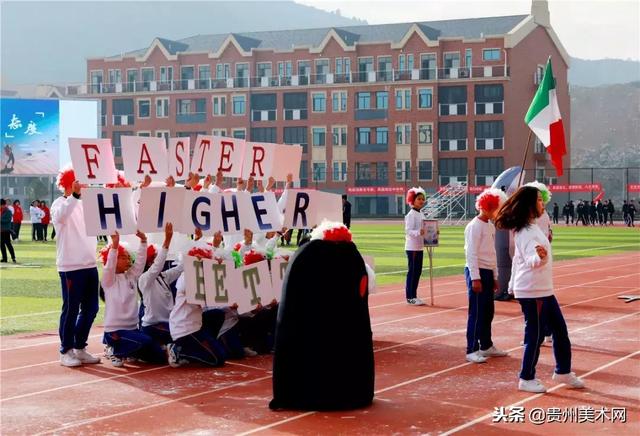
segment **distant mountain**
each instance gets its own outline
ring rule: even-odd
[[[571,58],[568,82],[574,86],[597,86],[621,83],[627,83],[636,81],[640,81],[640,61],[613,59],[587,60],[575,58]]]
[[[626,84],[619,84],[595,87],[582,87],[574,86],[570,87],[571,107],[571,153],[572,167],[640,167],[640,81]]]
[[[13,85],[26,84],[83,82],[86,75],[86,58],[110,56],[146,47],[158,36],[170,39],[179,39],[200,34],[296,29],[366,24],[366,22],[345,17],[288,1],[262,1],[108,1],[76,1],[2,2],[0,41],[2,88],[9,88]]]

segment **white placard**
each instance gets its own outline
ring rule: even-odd
[[[153,181],[165,181],[168,175],[168,169],[167,165],[168,159],[165,140],[164,138],[157,137],[121,136],[123,165],[126,179],[133,182],[139,182],[144,180],[145,175],[149,175]]]
[[[265,180],[269,178],[273,172],[276,154],[276,144],[266,143],[247,142],[244,153],[242,176],[245,179],[252,177],[257,180]],[[279,161],[277,165],[281,165]]]
[[[255,308],[259,304],[266,305],[271,302],[273,294],[269,270],[268,262],[266,260],[247,266],[242,266],[236,270],[239,278],[239,284],[238,289],[240,292],[234,302],[238,304],[238,313],[245,313]]]
[[[247,228],[258,233],[263,233],[282,229],[282,216],[280,213],[275,196],[274,192],[265,192],[263,193],[255,193],[251,194],[245,193],[239,193],[242,200],[239,203],[243,226],[241,230]]]
[[[311,228],[319,224],[325,219],[332,221],[342,222],[342,203],[341,196],[337,194],[308,190],[297,190],[293,189],[289,191],[285,208],[285,212],[283,225],[288,228]]]
[[[271,175],[277,181],[285,181],[288,174],[292,173],[294,182],[299,180],[300,165],[302,154],[302,147],[299,145],[289,145],[275,144],[275,160],[276,164],[273,167]]]
[[[138,213],[138,229],[146,233],[159,232],[164,232],[164,227],[167,222],[171,222],[175,232],[182,228],[181,221],[183,217],[182,211],[184,206],[184,201],[185,195],[188,191],[180,187],[149,187],[140,189],[140,199]]]
[[[167,152],[168,158],[168,174],[174,177],[175,181],[185,180],[188,176],[190,165],[190,137],[182,137],[180,138],[170,138]]]
[[[238,276],[233,261],[227,261],[220,264],[214,260],[204,260],[205,270],[205,278],[207,301],[209,307],[222,306],[228,306],[232,304],[232,289],[239,289]]]
[[[219,169],[225,177],[241,177],[242,172],[242,168],[246,144],[245,140],[236,138],[222,137],[214,136],[214,143],[219,145],[219,153],[212,174],[216,174]]]
[[[424,247],[435,247],[439,246],[439,224],[437,220],[431,219],[425,219],[422,223],[422,228],[424,231],[423,237]]]
[[[208,306],[207,302],[204,266],[204,262],[193,256],[185,255],[183,260],[184,264],[185,284],[185,296],[187,303],[199,305],[203,307]]]
[[[270,265],[271,266],[270,270],[272,286],[272,297],[279,301],[281,300],[282,290],[284,278],[289,261],[282,258],[276,258],[271,260]]]
[[[213,136],[203,135],[197,135],[197,138],[194,147],[190,170],[193,173],[200,175],[216,174],[215,168],[219,160],[220,152],[220,145],[218,141],[215,141]]]
[[[131,188],[84,188],[82,192],[84,218],[86,231],[87,236],[108,235],[114,234],[117,231],[120,235],[135,234],[137,227],[132,198],[132,192]]]
[[[72,163],[77,180],[82,183],[87,184],[94,184],[117,183],[117,173],[113,157],[111,139],[69,138],[69,147]]]

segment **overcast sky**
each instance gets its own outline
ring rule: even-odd
[[[588,59],[614,58],[640,60],[640,0],[550,0],[549,5],[552,25],[563,44],[571,56]],[[446,19],[528,14],[531,7],[531,0],[456,0],[388,1],[354,0],[339,1],[327,0],[295,0],[296,2],[329,11],[339,10],[343,16],[365,19],[371,24],[442,20]]]

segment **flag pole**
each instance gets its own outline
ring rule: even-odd
[[[533,130],[529,129],[529,132],[523,158],[521,170],[518,181],[518,185],[517,186],[518,188],[522,186],[522,181],[524,173],[526,161],[527,156],[531,140],[532,135],[532,131]]]

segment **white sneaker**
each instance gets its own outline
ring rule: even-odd
[[[519,379],[518,390],[534,393],[545,393],[546,389],[539,379],[527,380]]]
[[[477,351],[476,352],[470,353],[466,355],[466,360],[473,363],[485,363],[487,360],[487,358],[483,356]]]
[[[422,306],[426,304],[420,299],[418,298],[413,298],[411,299],[407,299],[407,303],[410,305]]]
[[[545,346],[552,346],[552,336],[546,336],[544,340],[542,345]]]
[[[494,346],[492,345],[491,347],[486,350],[479,350],[479,354],[484,357],[503,357],[508,355],[508,352],[498,349]]]
[[[181,366],[181,365],[189,363],[188,360],[183,359],[179,359],[178,348],[175,343],[171,343],[167,345],[168,362],[171,367],[176,368]]]
[[[567,374],[558,374],[554,372],[552,379],[557,382],[566,384],[568,387],[576,389],[581,389],[585,387],[585,383],[574,374],[576,373],[571,372]]]
[[[82,362],[76,357],[73,349],[69,349],[66,353],[60,355],[60,363],[62,366],[71,367],[77,367],[82,365]]]
[[[112,366],[119,368],[124,366],[124,359],[113,355],[112,356],[111,354],[110,359]]]
[[[84,364],[96,364],[101,362],[100,358],[92,355],[85,350],[87,349],[76,349],[74,350],[75,354],[75,357],[79,360]]]
[[[245,357],[253,357],[258,355],[258,353],[249,347],[244,347],[243,349]]]

